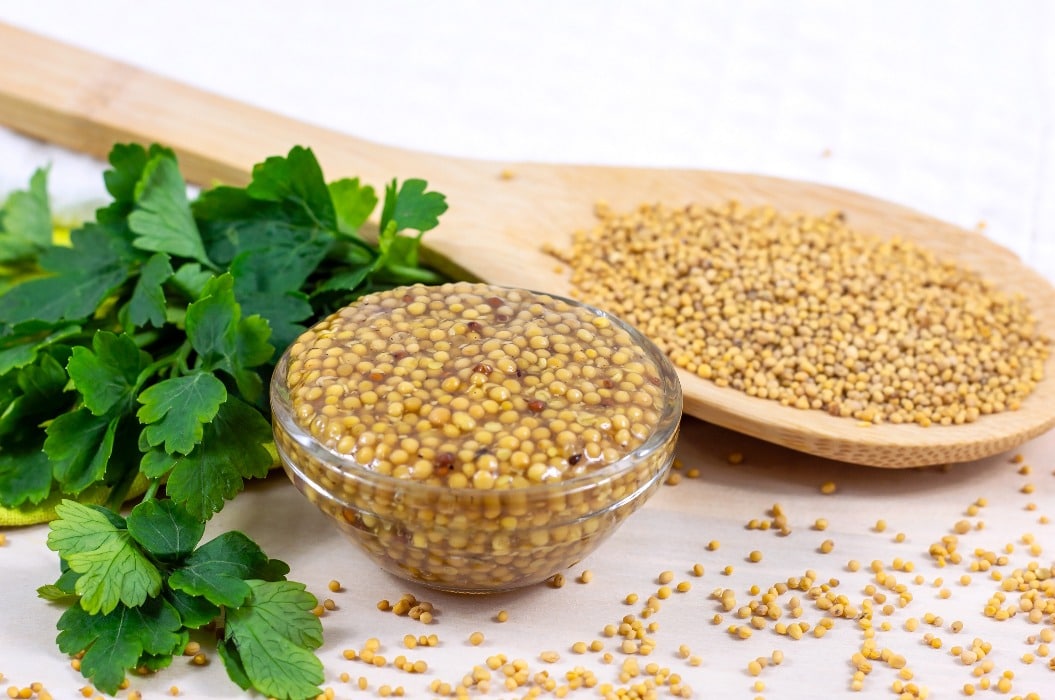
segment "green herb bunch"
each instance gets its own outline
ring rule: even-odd
[[[306,663],[303,656],[286,652],[279,638],[308,654],[321,643],[321,629],[307,617],[315,599],[299,584],[285,581],[286,564],[268,559],[246,535],[230,532],[198,547],[204,523],[243,488],[246,479],[265,476],[275,461],[265,388],[278,354],[313,320],[368,292],[414,282],[436,283],[442,278],[419,264],[420,235],[436,226],[447,202],[419,179],[386,185],[375,245],[359,234],[379,201],[373,188],[350,178],[327,183],[312,151],[300,147],[256,165],[247,187],[214,186],[191,200],[173,152],[156,144],[148,148],[132,144],[113,147],[104,180],[112,200],[61,244],[54,243],[45,169],[34,173],[28,190],[10,196],[0,214],[0,506],[15,508],[60,499],[48,544],[59,553],[63,572],[57,583],[40,589],[43,597],[77,601],[60,620],[59,646],[67,653],[85,652],[81,670],[103,691],[114,693],[126,669],[163,667],[186,641],[187,631],[223,618],[222,656],[235,682],[276,697],[308,697],[322,675],[298,675],[281,662]],[[125,520],[117,511],[135,486],[146,493]],[[262,639],[275,648],[268,663],[260,663]],[[106,506],[81,505],[77,500],[97,500],[101,492]]]

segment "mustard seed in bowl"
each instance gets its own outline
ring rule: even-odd
[[[387,571],[434,587],[469,592],[503,590],[540,582],[581,560],[658,487],[669,470],[681,412],[681,390],[673,366],[650,341],[618,319],[578,302],[528,291],[467,282],[432,287],[417,285],[368,295],[309,328],[283,355],[272,379],[272,405],[276,442],[284,466],[294,483]]]

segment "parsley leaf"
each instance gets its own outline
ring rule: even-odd
[[[178,612],[184,626],[190,629],[198,629],[212,622],[221,612],[221,608],[203,597],[191,595],[181,591],[168,588],[164,591],[164,597]]]
[[[206,254],[202,240],[192,214],[186,190],[186,184],[173,157],[160,153],[148,161],[135,187],[136,208],[128,217],[128,225],[135,234],[134,245],[140,249],[156,252],[163,252],[195,260],[210,268],[213,264]]]
[[[54,324],[31,320],[11,326],[0,327],[0,375],[7,374],[10,370],[24,367],[34,362],[41,350],[77,334],[82,328],[77,324]]]
[[[303,584],[292,582],[246,581],[251,593],[246,604],[227,613],[226,641],[234,643],[240,668],[255,689],[268,696],[286,698],[300,698],[313,697],[320,692],[318,687],[324,679],[322,664],[311,651],[322,644],[321,624],[311,610],[317,603],[316,598],[304,590]],[[226,665],[229,657],[223,656]]]
[[[374,264],[374,269],[385,273],[386,278],[397,284],[416,282],[430,283],[438,281],[435,275],[419,267],[419,257],[420,241],[422,234],[438,225],[438,218],[447,208],[445,197],[439,193],[426,191],[427,185],[425,180],[412,179],[405,181],[400,188],[394,180],[387,186],[378,239],[380,255]],[[418,230],[417,236],[404,236],[399,233],[408,229]]]
[[[161,588],[161,574],[132,538],[121,517],[96,507],[82,505],[70,500],[64,500],[55,508],[58,518],[51,524],[47,545],[67,562],[71,570],[80,574],[75,585],[75,592],[81,596],[80,605],[86,613],[111,613],[120,603],[135,608],[158,594]]]
[[[115,144],[109,153],[108,160],[112,167],[103,174],[104,183],[113,200],[108,206],[97,211],[97,219],[101,222],[124,221],[135,206],[137,184],[141,179],[149,161],[159,156],[167,156],[174,159],[175,155],[172,150],[153,143],[148,149],[139,144]]]
[[[54,477],[65,493],[77,494],[93,484],[103,480],[112,450],[118,419],[95,415],[85,406],[59,416],[46,428],[47,435],[43,448],[52,465]]]
[[[221,406],[213,420],[207,424],[201,441],[189,455],[175,457],[166,486],[168,495],[197,517],[206,519],[222,508],[225,500],[229,500],[242,490],[245,479],[265,477],[273,463],[272,455],[265,446],[273,439],[270,424],[257,410],[231,395]]]
[[[174,275],[168,254],[158,253],[146,260],[142,267],[128,303],[122,308],[121,317],[122,325],[127,329],[148,325],[161,329],[166,320],[166,296],[162,285]]]
[[[177,559],[189,555],[197,545],[205,531],[205,522],[194,517],[172,500],[167,499],[161,500],[153,499],[142,502],[133,509],[127,519],[127,528],[129,533],[138,544],[155,557],[164,560]]]
[[[352,235],[357,234],[358,230],[368,219],[378,201],[376,193],[372,187],[365,185],[361,185],[358,178],[346,178],[329,183],[329,191],[334,204],[337,218],[337,229],[341,234]]]
[[[191,344],[198,355],[198,368],[207,371],[223,370],[233,378],[243,396],[253,402],[262,395],[263,380],[253,368],[268,362],[274,353],[274,347],[269,344],[270,328],[266,320],[258,316],[243,317],[241,307],[235,299],[232,276],[226,273],[209,280],[202,292],[202,297],[187,307],[186,332]]]
[[[284,562],[267,558],[258,545],[241,532],[231,531],[222,534],[198,548],[170,575],[168,583],[172,589],[194,596],[201,596],[215,605],[234,607],[242,606],[253,592],[246,580],[257,579],[273,581],[281,580],[289,569]]]
[[[48,170],[46,168],[35,171],[30,180],[28,190],[13,192],[0,209],[0,263],[18,262],[33,257],[52,245],[52,227],[50,207],[47,191],[47,180]]]
[[[82,346],[73,348],[67,368],[70,377],[83,398],[84,405],[96,416],[105,416],[113,409],[127,409],[132,405],[139,375],[150,364],[151,356],[138,348],[134,340],[128,335],[119,335],[106,331],[99,331],[92,337],[92,350]]]
[[[67,407],[62,397],[68,378],[58,359],[49,353],[44,353],[35,362],[16,373],[0,376],[0,425],[0,439],[10,436],[17,439],[19,435],[36,429],[49,418],[56,405]]]
[[[395,223],[395,233],[409,228],[424,233],[438,226],[438,219],[448,208],[445,196],[437,192],[426,192],[427,181],[419,179],[408,179],[397,189],[397,183],[394,179],[386,188],[386,197],[379,227],[382,232],[388,229],[391,223]]]
[[[283,204],[286,211],[293,221],[316,223],[319,227],[331,230],[336,229],[337,219],[332,200],[320,167],[311,149],[295,146],[285,157],[277,156],[270,157],[254,167],[251,181],[245,192],[253,199]]]
[[[203,426],[215,417],[220,407],[228,398],[227,391],[222,382],[213,375],[202,370],[188,375],[166,379],[146,389],[139,394],[138,399],[142,406],[136,415],[144,425],[140,438],[149,448],[163,445],[166,452],[188,454],[202,440]]]
[[[89,318],[106,297],[115,291],[129,276],[128,263],[123,254],[121,242],[113,239],[100,227],[89,227],[71,233],[71,248],[54,247],[47,250],[40,258],[40,266],[55,275],[23,281],[0,296],[0,322],[14,323],[35,320],[53,323],[61,321],[77,321]]]
[[[112,695],[116,694],[128,669],[135,668],[144,655],[164,655],[170,658],[181,651],[186,642],[186,635],[181,633],[181,622],[178,612],[163,599],[153,598],[136,607],[118,605],[107,613],[96,615],[78,606],[70,607],[58,621],[59,634],[57,640],[60,651],[69,654],[83,653],[80,669],[83,675],[94,683],[97,688]]]
[[[56,407],[66,407],[69,403],[62,397],[68,376],[59,361],[51,354],[45,351],[36,362],[17,373],[0,376],[0,441],[4,445],[0,455],[0,506],[17,507],[27,502],[37,504],[44,500],[51,492],[53,480],[52,465],[43,449],[46,433],[41,426],[50,416]]]
[[[0,505],[7,507],[17,507],[26,503],[39,504],[50,494],[53,480],[52,471],[47,455],[42,450],[44,438],[43,431],[37,430],[34,435],[0,452]]]

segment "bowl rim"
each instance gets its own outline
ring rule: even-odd
[[[683,413],[683,391],[674,365],[658,346],[635,327],[609,312],[587,303],[552,293],[485,283],[467,283],[486,288],[527,292],[544,301],[546,297],[583,309],[596,316],[605,318],[630,336],[631,342],[643,351],[645,358],[653,364],[659,377],[663,403],[655,428],[638,447],[598,470],[586,472],[567,479],[517,488],[499,489],[456,488],[383,474],[361,465],[352,457],[325,446],[294,420],[289,399],[289,388],[286,378],[291,349],[296,341],[283,351],[273,371],[269,385],[273,430],[283,432],[324,466],[346,478],[355,478],[392,489],[414,489],[423,493],[460,497],[508,497],[513,495],[558,494],[574,493],[594,487],[627,472],[676,438]],[[377,294],[390,294],[394,289],[359,297],[352,305]],[[397,286],[396,290],[445,285],[420,285]],[[277,439],[276,446],[281,454],[282,450]]]

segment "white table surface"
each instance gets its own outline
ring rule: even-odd
[[[835,184],[908,205],[967,228],[979,227],[1055,280],[1055,15],[1055,4],[1044,2],[744,3],[226,2],[141,3],[106,0],[2,4],[1,19],[242,100],[373,140],[437,152],[500,159],[695,167],[769,174]],[[680,457],[702,475],[663,489],[600,550],[568,574],[592,569],[595,580],[492,597],[458,598],[430,592],[384,575],[342,539],[280,475],[252,487],[211,522],[210,532],[239,527],[292,566],[291,576],[339,605],[323,618],[327,640],[320,653],[336,697],[376,697],[381,684],[402,685],[408,697],[427,697],[432,678],[455,683],[490,654],[502,653],[559,676],[578,664],[617,684],[621,653],[607,666],[597,654],[575,655],[571,644],[601,638],[601,627],[639,609],[621,602],[627,593],[652,594],[658,573],[668,568],[694,588],[667,601],[657,615],[656,652],[647,659],[680,674],[698,697],[790,698],[850,696],[851,655],[863,642],[860,629],[841,619],[824,639],[791,640],[766,629],[740,641],[714,623],[714,588],[732,588],[746,605],[752,583],[765,587],[812,569],[860,605],[873,562],[912,561],[915,572],[894,574],[914,595],[908,607],[896,610],[876,642],[905,656],[918,684],[934,698],[963,697],[962,686],[979,680],[948,651],[977,637],[992,643],[993,685],[1004,670],[1015,673],[1011,694],[1055,698],[1055,673],[1030,641],[1055,619],[1032,625],[1023,615],[998,623],[981,612],[1000,584],[982,573],[961,585],[967,564],[938,569],[926,551],[965,517],[973,529],[959,538],[961,551],[1013,549],[1004,573],[1033,561],[1051,567],[1055,554],[1055,489],[1055,433],[1021,447],[1028,475],[1006,454],[949,469],[888,471],[848,466],[792,453],[688,420]],[[8,530],[0,555],[0,689],[42,682],[56,698],[78,698],[85,683],[53,645],[58,609],[35,599],[34,588],[54,577],[56,561],[44,545],[46,527]],[[100,163],[0,130],[0,192],[24,186],[34,168],[50,162],[53,197],[59,210],[77,209],[102,196]],[[163,698],[174,684],[185,698],[242,697],[207,644],[211,663],[201,668],[180,660],[156,677],[132,679],[145,698]],[[417,676],[343,659],[341,650],[361,647],[369,636],[381,639],[384,655],[425,659],[430,671]],[[376,601],[405,592],[430,600],[442,611],[430,627],[375,610]],[[779,501],[793,525],[789,537],[744,528]],[[896,672],[878,663],[860,697],[889,697]],[[786,662],[753,678],[745,670],[749,660],[782,649]],[[405,651],[400,643],[404,634],[437,633],[440,647]],[[904,622],[931,613],[943,616],[944,626],[906,631]],[[344,671],[370,680],[366,693],[338,679]],[[683,643],[703,659],[697,668],[675,655]],[[971,518],[965,510],[981,496],[990,504]],[[814,625],[824,614],[806,604],[804,619]],[[938,651],[922,643],[928,631],[945,643]],[[487,636],[480,648],[466,642],[475,629]],[[561,653],[554,665],[538,659],[544,649]],[[347,590],[331,595],[325,584],[336,577]],[[707,570],[700,580],[687,575],[697,561]],[[818,486],[831,479],[838,492],[822,496]],[[731,450],[746,455],[741,466],[726,462]],[[511,613],[505,625],[491,620],[499,608]],[[1042,551],[1032,555],[1022,537],[1032,536]],[[828,531],[810,529],[818,516],[829,521]],[[829,537],[836,545],[829,555],[817,549]],[[746,560],[753,549],[765,555],[759,564]],[[847,571],[849,559],[862,561],[862,571]],[[582,689],[570,697],[598,697]]]

